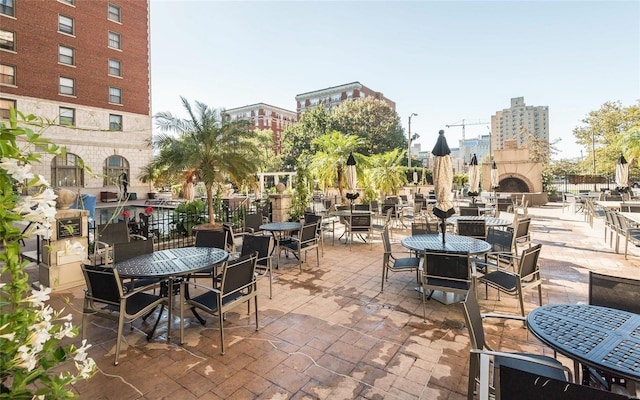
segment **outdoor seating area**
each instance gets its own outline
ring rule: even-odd
[[[95,317],[88,318],[83,334],[93,346],[89,351],[100,369],[96,376],[73,387],[80,395],[98,399],[171,397],[178,398],[360,398],[471,399],[484,394],[481,381],[486,346],[478,347],[478,332],[469,332],[463,294],[475,294],[480,312],[521,316],[515,320],[489,319],[484,321],[482,341],[501,352],[524,353],[537,359],[543,355],[570,370],[578,382],[588,376],[579,363],[550,347],[546,337],[524,330],[522,319],[543,304],[588,304],[593,273],[623,277],[636,276],[640,249],[630,243],[627,257],[603,240],[606,219],[594,217],[593,226],[579,213],[567,213],[560,202],[541,207],[529,208],[528,217],[515,218],[516,224],[506,225],[498,220],[514,221],[506,213],[497,218],[487,215],[460,217],[448,224],[445,244],[433,218],[426,232],[393,224],[382,217],[382,231],[361,231],[362,238],[350,239],[353,216],[346,209],[333,226],[338,237],[346,233],[349,238],[327,243],[320,255],[323,217],[314,221],[261,224],[240,236],[249,244],[232,259],[258,251],[258,260],[250,263],[244,278],[233,278],[224,261],[226,238],[220,238],[216,247],[204,231],[196,234],[196,245],[214,250],[218,267],[194,281],[174,280],[163,288],[173,294],[163,299],[134,283],[135,293],[149,294],[154,303],[129,316],[135,322],[116,336],[118,323]],[[52,294],[53,303],[62,307],[66,297],[76,321],[82,320],[83,286]],[[166,271],[168,261],[175,268],[186,268],[185,255],[162,256],[174,250],[161,250],[141,257],[153,257],[159,276],[175,276]],[[483,221],[486,235],[460,236],[455,228],[466,217]],[[135,262],[115,260],[121,278],[140,278]],[[592,368],[605,382],[624,387],[609,371]],[[187,311],[193,305],[217,318],[198,316]],[[124,390],[116,395],[103,389],[117,383]],[[524,235],[524,243],[516,257],[517,235]],[[219,312],[215,303],[234,299]],[[623,281],[625,290],[637,291],[638,287]],[[369,211],[359,210],[353,215],[370,217]],[[525,221],[526,232],[521,232],[516,221]],[[209,264],[192,264],[199,271]],[[306,249],[315,253],[306,261]],[[271,257],[263,255],[270,245]],[[172,310],[168,314],[155,305]],[[390,276],[389,272],[408,271]]]

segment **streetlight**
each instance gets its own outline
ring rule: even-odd
[[[418,114],[416,113],[411,113],[408,118],[408,142],[407,161],[408,161],[407,166],[411,168],[411,143],[412,139],[411,132],[411,118],[414,116],[418,116]]]

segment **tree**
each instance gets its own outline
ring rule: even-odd
[[[195,111],[188,100],[181,96],[182,104],[190,117],[186,119],[179,118],[168,112],[161,112],[155,116],[157,125],[162,132],[154,140],[154,144],[159,150],[155,162],[175,171],[182,171],[193,168],[197,171],[197,178],[204,183],[206,189],[208,214],[210,223],[215,223],[215,216],[213,204],[213,186],[228,179],[240,187],[243,180],[253,177],[257,169],[258,150],[252,140],[255,135],[249,121],[242,120],[230,121],[223,110],[215,110],[203,103],[195,101]],[[177,133],[177,137],[170,134]]]
[[[616,161],[621,152],[626,153],[627,146],[632,143],[625,142],[625,133],[640,125],[640,101],[636,104],[626,107],[619,102],[605,102],[599,110],[591,111],[581,122],[586,125],[574,128],[573,133],[577,143],[585,147],[588,155],[583,162],[586,170],[591,171],[593,166],[594,154],[593,147],[595,147],[596,173],[612,175],[615,170]]]
[[[384,153],[395,148],[407,148],[407,141],[398,115],[386,102],[370,97],[343,102],[331,111],[331,129],[336,130],[348,135],[355,135],[367,140],[367,145],[356,150],[365,155]]]
[[[369,161],[370,169],[369,176],[373,185],[380,193],[382,197],[389,194],[397,194],[402,186],[407,183],[407,178],[405,172],[405,168],[402,164],[405,154],[404,150],[395,149],[382,154],[375,154],[369,157]]]
[[[329,113],[323,105],[321,105],[312,109],[308,109],[304,111],[296,125],[289,126],[283,131],[282,138],[282,161],[284,170],[292,171],[297,161],[304,152],[311,154],[316,152],[317,148],[313,144],[313,140],[329,132]]]
[[[346,178],[344,174],[347,159],[350,153],[353,153],[356,163],[356,167],[359,176],[367,163],[366,157],[355,151],[366,144],[366,140],[353,135],[345,135],[337,131],[334,131],[329,134],[324,135],[314,139],[314,145],[318,146],[319,151],[313,155],[310,169],[318,179],[323,188],[332,186],[336,181],[342,202],[345,202],[344,191],[344,182]]]

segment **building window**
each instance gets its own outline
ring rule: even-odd
[[[0,30],[0,48],[6,50],[15,51],[15,41],[14,36],[15,36],[14,32],[2,30]]]
[[[112,32],[108,32],[108,45],[110,48],[117,49],[121,49],[121,38],[119,34],[117,33]]]
[[[120,7],[110,4],[108,6],[108,19],[117,22],[121,22],[121,11]]]
[[[109,114],[109,129],[113,131],[122,131],[122,123],[123,119],[122,115]]]
[[[117,88],[110,87],[109,90],[109,102],[115,104],[122,104],[122,93],[121,89]]]
[[[71,108],[61,107],[59,109],[59,121],[60,125],[69,126],[75,126],[75,109]]]
[[[75,34],[74,33],[74,20],[71,18],[63,15],[59,15],[58,22],[58,30],[59,32],[71,35]]]
[[[0,13],[9,16],[14,16],[14,1],[12,0],[0,0]]]
[[[121,62],[117,60],[111,59],[109,59],[108,64],[109,71],[109,75],[118,76],[122,76],[121,67]]]
[[[69,95],[75,95],[75,84],[74,79],[62,77],[60,77],[59,80],[59,92],[60,94]]]
[[[10,108],[16,108],[16,102],[15,100],[5,99],[1,99],[0,97],[0,118],[4,119],[8,119],[10,114]]]
[[[107,158],[104,165],[103,170],[104,177],[103,186],[116,185],[120,186],[125,178],[128,182],[128,177],[130,174],[129,168],[129,164],[127,160],[121,156],[114,155]]]
[[[10,65],[0,64],[0,84],[7,85],[15,85],[16,82],[15,77],[15,67]]]
[[[67,154],[54,157],[51,163],[51,177],[52,185],[59,187],[84,187],[84,171],[79,164],[79,157],[72,153],[65,153]]]
[[[63,64],[72,65],[74,65],[74,50],[75,49],[59,45],[59,62]]]

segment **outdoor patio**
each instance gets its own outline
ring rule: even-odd
[[[415,276],[412,272],[391,274],[382,294],[380,288],[383,248],[378,236],[372,248],[367,244],[354,243],[352,249],[327,237],[319,269],[316,265],[315,251],[311,251],[301,273],[291,257],[274,275],[273,299],[268,299],[268,280],[260,279],[259,314],[260,330],[256,333],[253,314],[230,312],[225,323],[226,355],[220,356],[218,322],[209,315],[203,328],[190,313],[186,314],[185,345],[179,345],[179,311],[175,310],[171,342],[167,343],[166,312],[151,343],[141,329],[148,329],[155,319],[135,322],[133,331],[126,329],[118,366],[113,366],[117,323],[96,317],[91,318],[86,336],[93,346],[89,352],[100,369],[93,378],[74,387],[83,399],[339,399],[466,399],[470,343],[460,304],[444,305],[434,300],[428,302],[427,323],[423,322],[421,299],[415,289]],[[533,243],[542,243],[543,304],[587,302],[588,271],[595,271],[622,276],[638,276],[640,248],[631,246],[628,260],[613,251],[603,239],[603,220],[596,220],[592,229],[580,213],[563,212],[560,203],[529,209]],[[489,320],[484,322],[488,340],[495,349],[552,354],[551,350],[542,346],[520,323]],[[496,291],[490,290],[486,301],[484,287],[479,287],[478,297],[483,312],[518,314],[517,298],[503,295],[498,302]],[[82,318],[83,286],[52,295],[54,306],[73,312],[75,326],[80,326]],[[527,313],[537,306],[536,290],[525,291],[525,308]],[[410,230],[393,230],[393,241],[398,242]],[[37,267],[31,265],[32,280],[37,280]],[[560,358],[566,366],[573,367],[573,361]]]

